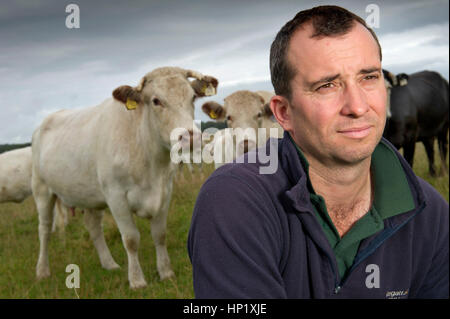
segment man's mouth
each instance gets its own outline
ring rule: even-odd
[[[369,135],[373,127],[372,125],[363,125],[365,126],[354,127],[338,130],[338,133],[342,134],[347,137],[352,138],[359,139],[364,138]]]

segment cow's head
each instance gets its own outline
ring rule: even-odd
[[[257,129],[263,126],[263,122],[269,120],[273,116],[270,108],[262,96],[257,93],[244,90],[235,92],[224,99],[224,104],[223,106],[218,103],[210,101],[203,104],[202,109],[210,118],[220,121],[226,120],[228,127],[235,129],[240,128],[244,130],[248,128],[253,129],[257,138]],[[243,147],[246,151],[255,147],[256,147],[256,139],[244,139],[243,143]]]
[[[404,73],[400,73],[396,75],[398,82],[400,86],[404,86],[408,84],[408,80],[409,78],[408,74]]]
[[[200,134],[200,131],[193,125],[194,115],[194,102],[196,98],[215,94],[219,82],[213,77],[209,76],[205,76],[197,72],[174,67],[162,67],[154,70],[143,77],[137,87],[133,87],[125,85],[119,87],[113,91],[113,97],[120,102],[131,112],[136,112],[146,121],[153,131],[155,130],[159,132],[159,136],[164,144],[170,148],[171,142],[171,134],[174,129],[184,129],[189,132],[188,136],[184,135],[179,137],[182,143],[190,143],[192,146],[192,138],[194,134]]]
[[[218,121],[222,121],[226,120],[228,128],[252,128],[256,129],[261,127],[263,119],[269,119],[272,117],[272,113],[270,109],[262,96],[256,93],[248,91],[238,91],[228,96],[224,100],[225,102],[223,106],[221,104],[211,101],[204,103],[202,107],[203,112],[207,114],[210,118]]]

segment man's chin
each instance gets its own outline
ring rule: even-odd
[[[377,144],[370,143],[372,144],[368,145],[363,145],[359,147],[344,147],[339,150],[338,158],[340,158],[342,162],[342,163],[346,163],[348,165],[354,164],[358,164],[371,157],[374,150]]]
[[[370,158],[375,148],[378,144],[380,140],[372,136],[370,138],[358,140],[356,139],[348,139],[342,143],[336,143],[335,147],[337,154],[337,158],[340,158],[343,163],[352,164],[356,164]]]

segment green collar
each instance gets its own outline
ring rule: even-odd
[[[403,168],[395,152],[382,140],[376,147],[371,160],[371,166],[375,184],[374,201],[374,205],[381,216],[384,219],[412,210],[415,206],[414,199]]]
[[[390,217],[412,210],[415,206],[412,193],[407,180],[406,175],[396,154],[382,139],[374,151],[371,160],[371,168],[375,184],[374,193],[374,200],[373,205],[383,220]],[[310,193],[316,195],[309,177],[309,163],[301,150],[289,135],[298,152],[301,163],[307,176],[307,185]]]

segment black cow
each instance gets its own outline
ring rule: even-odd
[[[402,86],[406,85],[409,77],[408,75],[404,73],[400,73],[396,75],[388,71],[389,70],[382,69],[383,74],[385,79],[389,82],[391,86]]]
[[[391,87],[390,106],[392,115],[387,120],[384,136],[399,149],[403,147],[404,151],[404,157],[412,167],[416,141],[421,141],[425,147],[429,162],[429,169],[430,175],[435,176],[436,174],[434,163],[434,139],[437,138],[440,152],[442,170],[447,173],[446,157],[448,146],[447,136],[449,127],[449,83],[439,74],[432,71],[423,71],[408,75],[408,84],[404,86],[395,86]]]

